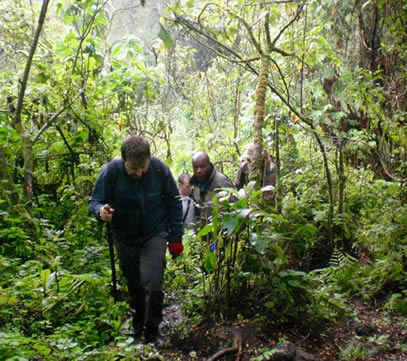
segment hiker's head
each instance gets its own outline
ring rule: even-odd
[[[246,147],[246,148],[242,156],[241,155],[241,160],[243,160],[252,161],[254,156],[255,146],[255,144],[251,143]]]
[[[182,173],[178,178],[178,187],[180,195],[184,197],[188,197],[191,193],[192,189],[192,187],[190,184],[190,180],[191,176],[187,173]]]
[[[212,169],[212,165],[209,158],[208,154],[202,151],[199,151],[192,156],[192,164],[195,177],[200,181],[205,181],[209,176]]]
[[[139,136],[135,135],[131,135],[124,140],[121,149],[121,155],[124,162],[125,169],[128,175],[132,178],[136,180],[140,179],[147,171],[148,169],[150,157],[151,156],[149,144],[146,138]]]

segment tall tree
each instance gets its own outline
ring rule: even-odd
[[[181,10],[185,9],[177,5],[172,8],[174,18],[170,21],[180,25],[188,30],[191,36],[198,42],[212,50],[216,55],[225,59],[230,62],[244,67],[257,76],[257,83],[255,96],[253,130],[254,156],[251,172],[251,176],[260,188],[263,171],[263,163],[262,158],[264,143],[263,135],[264,123],[267,116],[266,103],[266,93],[269,86],[271,63],[278,67],[275,55],[286,57],[295,57],[292,53],[279,47],[278,43],[282,36],[298,18],[302,8],[295,3],[288,5],[290,10],[296,9],[290,20],[284,24],[278,24],[280,27],[273,40],[270,31],[270,24],[277,25],[275,16],[271,20],[270,15],[273,11],[273,3],[265,1],[254,4],[240,1],[234,2],[207,2],[201,2],[187,14]],[[214,23],[214,17],[222,19],[228,20]],[[276,88],[270,87],[272,91],[280,95]]]
[[[19,133],[22,137],[23,141],[24,174],[25,194],[27,202],[27,209],[31,212],[32,204],[32,181],[33,167],[32,148],[33,144],[31,139],[32,135],[30,131],[25,129],[22,123],[21,115],[23,107],[24,98],[30,72],[33,59],[42,30],[48,8],[49,0],[43,0],[41,10],[38,21],[37,29],[36,29],[26,64],[22,80],[20,86],[17,101],[17,105],[14,117],[14,124]]]

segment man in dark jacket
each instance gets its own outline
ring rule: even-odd
[[[210,161],[210,159],[207,153],[201,151],[196,153],[192,157],[192,163],[194,175],[191,177],[190,183],[193,187],[194,198],[198,206],[198,212],[197,221],[199,218],[202,226],[202,222],[206,223],[210,217],[212,212],[212,199],[218,191],[218,188],[234,188],[232,181],[225,175],[218,171]]]
[[[140,336],[144,332],[146,342],[154,342],[158,336],[158,327],[162,319],[163,294],[162,289],[163,277],[166,261],[165,255],[168,241],[168,249],[173,258],[177,257],[183,250],[182,237],[183,233],[182,214],[182,206],[178,196],[178,189],[171,173],[167,165],[150,154],[150,146],[144,137],[132,135],[126,138],[121,146],[121,158],[116,158],[103,167],[96,182],[94,190],[89,202],[89,209],[100,221],[111,222],[115,244],[121,269],[127,281],[131,304],[135,311],[133,319],[133,325],[136,336]]]

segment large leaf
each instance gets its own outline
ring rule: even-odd
[[[197,237],[199,238],[208,234],[213,230],[213,228],[211,224],[207,225],[206,225],[198,232]]]
[[[255,248],[259,253],[263,253],[264,251],[268,246],[268,241],[261,237],[257,234],[258,233],[252,232],[249,237],[250,244],[255,247]]]
[[[168,31],[164,28],[162,24],[160,22],[160,30],[158,36],[163,42],[167,49],[170,50],[173,44],[173,41]]]
[[[212,252],[208,249],[205,255],[204,260],[204,267],[207,273],[212,273],[216,266],[216,257],[214,252]]]
[[[236,230],[239,223],[239,218],[237,215],[231,214],[226,214],[224,217],[224,227],[227,231],[228,235],[230,235]]]

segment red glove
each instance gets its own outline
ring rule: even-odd
[[[168,244],[169,253],[170,253],[173,259],[174,259],[178,256],[183,252],[184,247],[182,242],[174,242]]]

